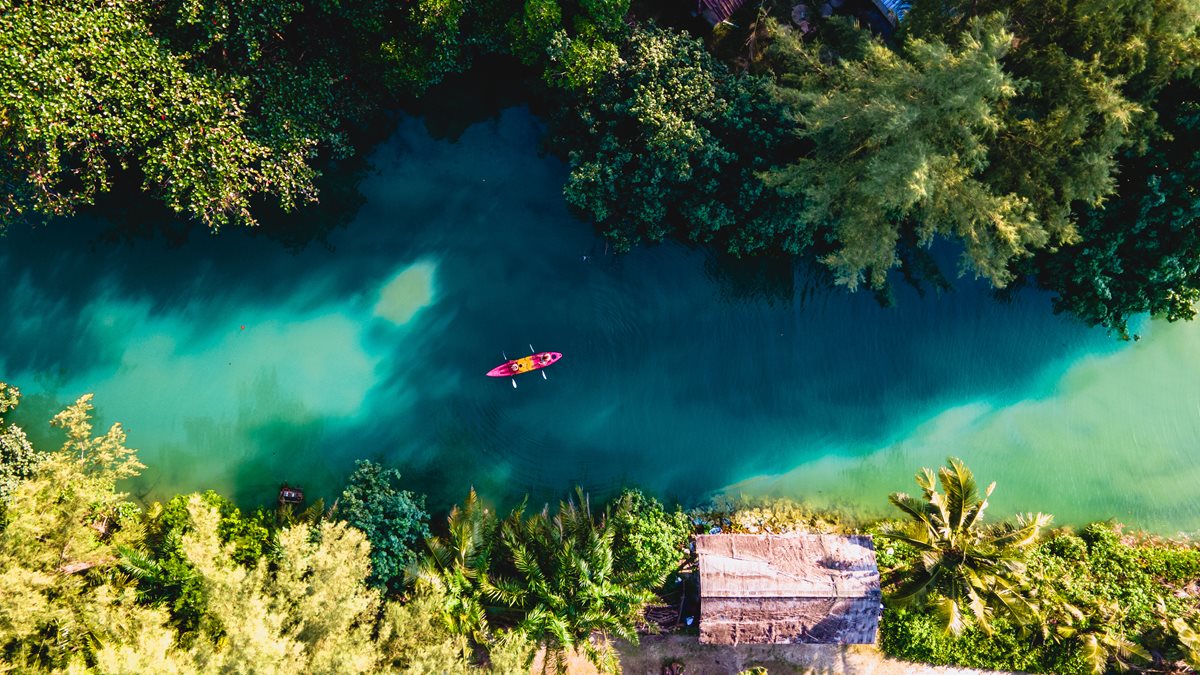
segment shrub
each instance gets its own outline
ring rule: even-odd
[[[388,469],[368,460],[359,460],[340,501],[339,514],[349,524],[365,533],[371,545],[372,583],[378,586],[394,586],[401,583],[405,569],[417,560],[417,550],[430,534],[424,496],[399,489],[400,473],[394,469]]]
[[[685,550],[691,531],[691,522],[681,510],[667,512],[661,503],[635,489],[625,489],[615,503],[609,516],[609,522],[614,531],[614,568],[620,576],[642,588],[654,590],[662,586],[670,575],[676,571],[685,556]]]

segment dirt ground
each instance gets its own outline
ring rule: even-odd
[[[733,675],[756,666],[766,668],[769,674],[844,675],[975,675],[989,671],[921,665],[885,658],[876,647],[867,645],[749,645],[729,646],[701,645],[696,636],[676,635],[644,636],[637,647],[623,643],[618,645],[623,673],[627,675],[661,675],[664,666],[674,662],[682,664],[682,675]],[[568,665],[571,675],[591,675],[597,672],[583,657],[572,657]]]

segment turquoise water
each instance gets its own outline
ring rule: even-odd
[[[759,276],[672,243],[616,257],[562,203],[563,164],[537,152],[543,129],[526,110],[514,107],[451,138],[435,138],[420,119],[402,118],[393,135],[374,150],[358,186],[364,197],[295,217],[288,243],[268,232],[230,229],[216,236],[131,211],[110,221],[81,218],[41,229],[15,228],[0,242],[0,308],[7,317],[0,375],[26,391],[20,419],[36,437],[53,438],[44,423],[57,408],[90,390],[102,421],[121,420],[149,469],[130,488],[144,499],[212,487],[248,503],[269,502],[282,480],[331,496],[360,456],[399,466],[411,488],[428,493],[435,509],[461,497],[472,484],[496,502],[557,497],[577,482],[602,497],[629,483],[690,503],[715,490],[793,496],[868,510],[885,509],[887,491],[913,488],[911,474],[952,454],[964,457],[982,479],[999,481],[993,512],[1048,510],[1067,523],[1107,517],[1166,532],[1200,530],[1200,325],[1145,324],[1139,343],[1122,343],[1051,313],[1048,296],[1027,290],[1008,303],[994,301],[983,284],[961,278],[952,292],[924,296],[899,287],[894,308],[881,308],[870,296],[825,289],[804,274],[775,269]],[[519,377],[518,386],[482,375],[509,356],[526,354],[530,346],[566,354],[547,374]]]

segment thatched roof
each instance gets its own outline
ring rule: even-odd
[[[715,644],[761,643],[874,643],[881,609],[880,579],[872,541],[869,536],[794,534],[790,535],[704,535],[696,537],[696,549],[699,559],[701,597],[700,642]]]
[[[715,25],[726,20],[736,12],[745,2],[745,0],[698,0],[698,11],[710,24]]]

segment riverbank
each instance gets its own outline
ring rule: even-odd
[[[734,675],[759,668],[772,675],[789,673],[823,675],[1000,675],[1005,672],[931,665],[903,661],[887,657],[874,645],[747,645],[727,646],[701,645],[695,636],[681,635],[643,636],[637,645],[622,642],[617,644],[622,672],[632,675],[657,675],[668,672],[672,663],[682,667],[673,672],[683,675]],[[568,661],[568,675],[599,675],[600,671],[588,661],[575,655]],[[538,672],[539,663],[535,661],[531,671]]]

